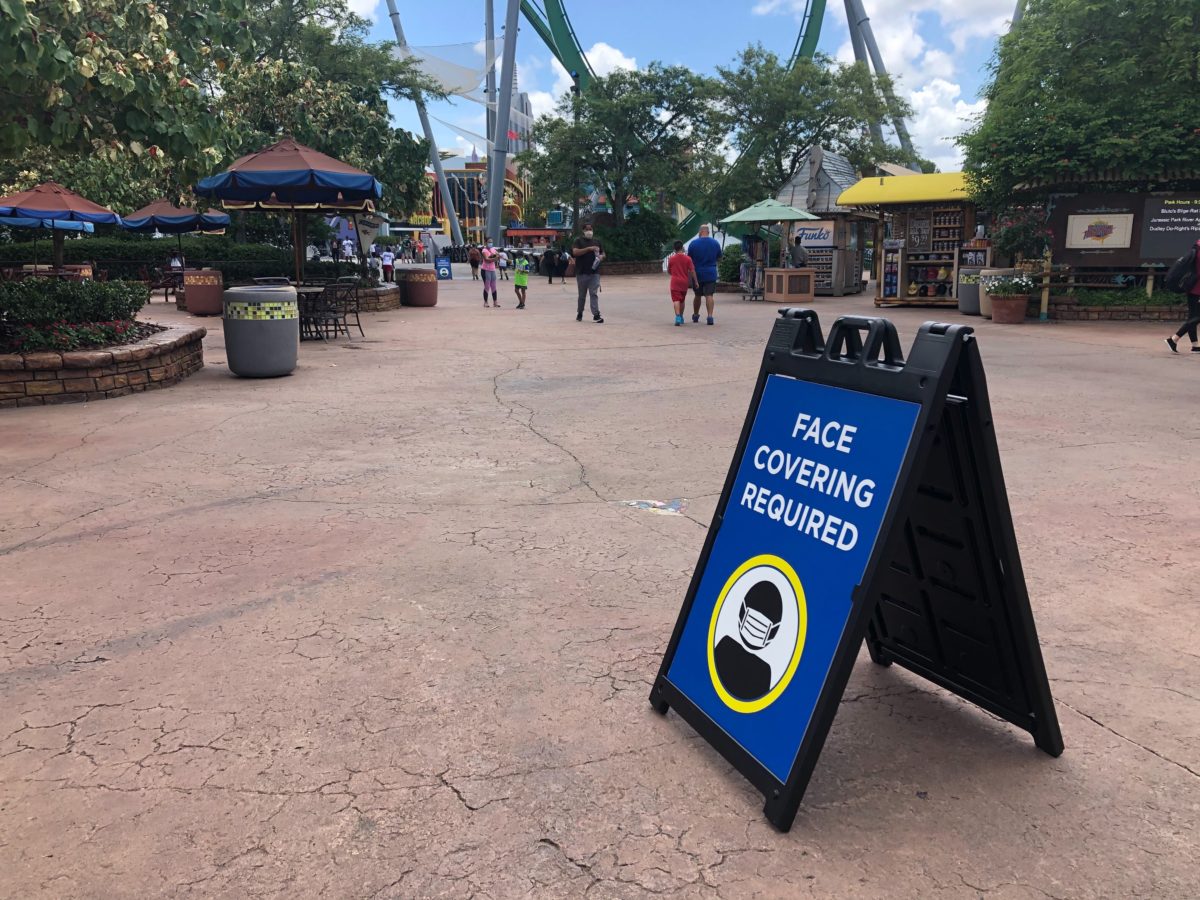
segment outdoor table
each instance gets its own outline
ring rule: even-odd
[[[295,287],[300,319],[299,328],[301,340],[317,339],[321,336],[313,326],[325,288],[323,285],[301,285]]]

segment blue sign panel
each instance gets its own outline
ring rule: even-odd
[[[787,781],[850,615],[854,590],[863,579],[921,409],[919,404],[770,374],[722,521],[666,678],[779,781]]]
[[[435,258],[435,265],[436,275],[438,280],[452,280],[452,274],[451,257],[447,255],[443,256],[440,255]]]

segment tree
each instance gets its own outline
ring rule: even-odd
[[[221,110],[240,153],[252,152],[288,136],[349,164],[378,175],[385,188],[384,206],[400,215],[416,210],[429,198],[424,168],[428,154],[425,142],[406,131],[392,127],[386,101],[378,86],[370,99],[356,99],[356,91],[344,83],[331,82],[315,67],[299,62],[265,59],[255,62],[237,62],[223,75]]]
[[[607,198],[617,225],[623,223],[626,198],[661,191],[677,197],[697,159],[697,151],[713,138],[712,82],[686,68],[653,63],[644,70],[615,72],[594,80],[582,94],[561,99],[555,115],[543,116],[534,124],[530,136],[530,149],[517,156],[542,203],[554,197],[570,203],[575,185],[592,186]]]
[[[116,158],[127,151],[139,155],[152,147],[180,161],[215,162],[221,157],[219,126],[210,112],[212,98],[203,89],[206,80],[249,45],[250,33],[238,23],[245,11],[244,0],[172,0],[155,4],[152,0],[0,0],[0,145],[0,158],[13,158],[32,146]]]
[[[1133,189],[1170,186],[1173,171],[1195,172],[1200,147],[1200,12],[1194,0],[1027,0],[1024,16],[1002,40],[991,65],[992,79],[986,88],[987,110],[975,127],[959,139],[972,192],[981,205],[998,212],[1007,209],[1019,192],[1027,203],[1061,184],[1086,185],[1102,173],[1119,173],[1117,181],[1106,180],[1105,189]]]
[[[860,157],[882,155],[892,151],[875,145],[866,135],[869,123],[895,116],[908,116],[912,111],[899,100],[890,105],[886,98],[888,84],[881,78],[873,77],[864,64],[841,65],[822,55],[796,60],[790,68],[771,52],[756,44],[744,49],[732,67],[717,67],[720,78],[719,101],[733,148],[741,154],[741,161],[725,185],[726,201],[739,205],[762,199],[763,193],[774,194],[795,175],[810,152],[818,146]]]

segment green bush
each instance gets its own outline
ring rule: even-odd
[[[718,263],[718,279],[722,282],[738,283],[740,279],[740,268],[744,255],[739,243],[727,244]]]
[[[12,329],[7,336],[0,334],[0,352],[13,353],[29,353],[49,351],[67,351],[132,342],[143,338],[143,330],[155,327],[131,321],[114,321],[89,323],[57,323],[50,325],[19,325]]]
[[[1134,286],[1126,288],[1104,289],[1086,289],[1070,292],[1081,306],[1123,306],[1168,305],[1181,303],[1185,300],[1182,295],[1168,294],[1164,292],[1156,292],[1153,299],[1147,297],[1144,287]]]
[[[91,281],[75,282],[52,279],[28,278],[20,281],[0,283],[0,321],[10,328],[21,325],[47,326],[56,323],[87,323],[125,321],[132,320],[149,299],[149,290],[143,283],[122,281],[98,282]]]
[[[595,235],[604,248],[606,259],[613,262],[628,261],[639,261],[660,259],[665,255],[678,230],[678,225],[669,217],[650,210],[644,210],[627,218],[623,225],[602,225],[594,227]]]

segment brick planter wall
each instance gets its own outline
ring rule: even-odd
[[[1156,304],[1152,301],[1144,305],[1139,304],[1115,306],[1086,306],[1086,295],[1082,297],[1051,296],[1049,308],[1049,318],[1053,320],[1072,321],[1183,321],[1186,317],[1186,303]],[[1037,305],[1031,303],[1032,315],[1037,316]]]
[[[395,310],[400,308],[400,287],[395,284],[385,284],[375,288],[360,289],[359,293],[360,303],[360,311],[365,312],[377,312]]]
[[[174,327],[158,333],[140,342],[106,350],[70,351],[59,353],[0,354],[0,409],[5,408],[89,401],[121,396],[172,385],[203,367],[202,339],[207,333],[205,327]]]

